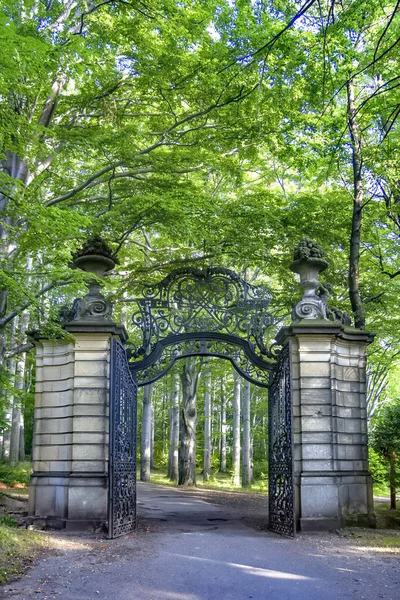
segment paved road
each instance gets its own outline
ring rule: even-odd
[[[139,484],[139,503],[140,525],[138,533],[111,541],[79,537],[62,537],[58,554],[40,561],[23,579],[4,588],[1,597],[16,600],[91,600],[100,598],[108,600],[268,600],[378,600],[398,600],[400,596],[400,557],[371,553],[354,546],[349,541],[334,534],[300,536],[295,540],[288,540],[267,532],[256,531],[243,524],[240,512],[190,497],[187,493],[163,487]]]

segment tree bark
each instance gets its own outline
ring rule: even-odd
[[[208,481],[211,473],[211,371],[208,370],[205,377],[204,409],[204,446],[203,469],[203,481]]]
[[[240,435],[241,431],[240,424],[241,410],[240,412],[241,394],[241,378],[235,369],[234,374],[234,387],[233,410],[233,458],[232,462],[233,480],[233,486],[240,486],[240,462],[241,444]]]
[[[202,363],[196,370],[196,357],[186,359],[181,373],[182,391],[181,425],[180,429],[181,435],[181,441],[179,457],[179,485],[190,486],[196,486],[196,423],[197,419],[196,406],[196,398]]]
[[[174,376],[174,390],[172,396],[172,422],[170,440],[170,450],[169,473],[169,478],[173,481],[178,481],[179,469],[179,405],[180,387],[179,374],[175,373]]]
[[[225,382],[222,378],[221,383],[221,398],[220,421],[220,431],[221,435],[220,444],[220,469],[219,469],[221,473],[226,473],[227,466],[226,462],[227,450],[227,445],[226,434],[227,430],[226,421],[226,393]]]
[[[152,402],[151,405],[151,427],[150,432],[151,430],[150,437],[150,465],[151,469],[154,469],[155,465],[154,453],[155,435],[155,411],[154,402]]]
[[[172,389],[169,394],[169,427],[168,431],[169,431],[168,454],[168,460],[167,475],[169,479],[171,475],[172,448],[173,425],[173,408],[174,396],[174,392]]]
[[[150,482],[151,454],[151,439],[152,417],[152,386],[151,384],[144,387],[143,398],[142,426],[141,431],[141,455],[140,476],[140,480],[144,482]]]
[[[9,458],[10,464],[15,465],[19,461],[20,457],[20,438],[22,418],[22,414],[19,405],[19,401],[18,396],[14,395],[11,430],[10,441],[10,449]]]
[[[251,433],[250,410],[250,382],[244,379],[243,400],[243,437],[242,460],[242,486],[245,487],[251,486]]]
[[[268,438],[268,427],[267,420],[265,416],[263,416],[262,419],[262,456],[265,461],[268,457],[268,446],[267,442]]]
[[[393,452],[389,455],[390,471],[389,477],[390,489],[390,505],[391,509],[396,510],[396,468],[397,456],[395,452]]]
[[[164,459],[166,452],[166,409],[168,393],[168,387],[167,385],[168,381],[167,377],[164,377],[164,382],[162,394],[162,404],[161,427],[161,437],[162,459]]]
[[[12,425],[13,409],[14,397],[9,394],[5,389],[4,391],[4,400],[6,407],[5,420],[9,425],[6,431],[3,431],[3,449],[2,456],[3,460],[8,461],[10,457],[11,429]],[[17,360],[16,356],[12,356],[7,361],[7,369],[11,382],[15,385],[15,377]],[[18,326],[18,317],[11,322],[9,338],[11,348],[16,345],[16,330]]]
[[[353,184],[353,209],[350,240],[349,275],[349,293],[354,320],[356,328],[365,329],[365,313],[359,289],[359,272],[360,250],[362,217],[363,203],[362,170],[362,147],[357,118],[357,113],[355,99],[354,83],[351,77],[347,84],[347,98],[348,126],[350,134],[352,150]]]
[[[23,416],[21,404],[19,396],[24,389],[25,379],[26,354],[20,354],[16,361],[15,380],[14,386],[16,393],[13,400],[12,423],[10,443],[10,463],[14,464],[25,459],[24,428]],[[29,312],[25,311],[21,314],[19,329],[19,338],[23,339],[29,324]]]

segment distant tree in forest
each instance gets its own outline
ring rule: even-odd
[[[391,508],[396,510],[396,467],[399,459],[400,449],[400,399],[396,399],[384,405],[375,417],[373,425],[372,434],[370,439],[372,448],[387,461],[389,469],[389,478],[390,490]]]

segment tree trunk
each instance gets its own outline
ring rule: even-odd
[[[169,435],[168,456],[168,460],[167,475],[169,479],[171,475],[172,450],[172,446],[173,426],[173,411],[174,393],[172,389],[169,394]]]
[[[141,455],[140,476],[140,480],[144,482],[150,482],[151,454],[151,439],[152,417],[152,384],[144,386],[143,399],[142,424],[141,431]]]
[[[203,470],[203,481],[208,481],[211,473],[211,372],[209,369],[206,374],[205,384],[204,405],[204,447]]]
[[[174,373],[174,390],[172,396],[172,421],[170,439],[170,450],[169,473],[169,478],[173,481],[178,481],[179,469],[179,407],[180,385],[179,373]]]
[[[26,353],[23,353],[18,356],[16,363],[15,378],[15,384],[14,386],[16,393],[13,400],[12,421],[10,444],[10,463],[14,464],[25,459],[23,414],[20,399],[20,393],[24,390],[25,380]],[[29,324],[29,315],[28,311],[24,311],[21,316],[19,328],[19,340],[25,339],[25,333]]]
[[[348,126],[350,134],[352,149],[353,183],[353,209],[350,242],[349,275],[349,294],[356,328],[365,329],[365,315],[359,289],[359,271],[360,249],[362,216],[363,204],[362,169],[362,147],[357,118],[357,112],[355,102],[354,82],[351,77],[347,84],[347,100]]]
[[[250,382],[244,379],[243,402],[243,437],[242,460],[242,486],[245,487],[251,486],[251,443],[250,439],[251,435],[250,410]]]
[[[233,486],[240,486],[240,462],[241,444],[240,435],[241,431],[240,424],[241,381],[240,376],[235,369],[234,374],[234,388],[233,411],[233,458],[232,462],[233,480]]]
[[[161,439],[162,457],[163,461],[165,456],[166,450],[166,407],[168,394],[167,377],[164,377],[164,383],[162,395],[162,406],[161,429]]]
[[[10,449],[9,458],[10,464],[15,465],[19,461],[20,449],[20,436],[22,415],[20,410],[18,397],[14,395],[14,400],[12,416],[12,421],[10,439]]]
[[[196,486],[196,422],[197,418],[196,409],[196,397],[201,369],[201,363],[199,369],[196,369],[196,357],[186,359],[181,374],[182,390],[181,429],[181,441],[179,459],[179,485],[192,486]]]
[[[5,420],[9,425],[6,431],[3,431],[3,449],[2,458],[6,461],[10,460],[11,429],[12,425],[13,409],[14,398],[8,391],[4,390],[4,399],[6,407]],[[16,356],[10,357],[7,362],[7,369],[10,379],[13,385],[15,384],[15,377],[17,360]],[[12,321],[10,331],[9,339],[10,347],[16,346],[16,330],[18,326],[18,317]]]
[[[220,431],[221,435],[220,444],[220,473],[226,473],[227,465],[226,466],[227,447],[227,443],[226,434],[227,430],[226,419],[226,396],[225,381],[221,379],[221,399],[220,420],[220,424],[221,428]]]
[[[249,465],[250,482],[254,481],[253,480],[254,458],[254,438],[252,435],[250,438],[250,467]]]
[[[17,395],[14,401],[12,430],[11,435],[10,460],[11,462],[24,461],[25,457],[24,423],[23,414],[20,400]],[[25,378],[26,354],[24,353],[18,357],[16,369],[15,388],[16,392],[21,392],[24,390]]]
[[[263,416],[262,419],[262,457],[265,461],[268,457],[268,446],[267,442],[268,438],[268,425],[267,420],[265,416]]]
[[[150,437],[150,465],[151,469],[154,469],[155,465],[154,458],[154,454],[155,432],[155,411],[154,402],[151,402],[151,421],[150,432],[151,430]]]
[[[390,469],[389,481],[390,485],[390,505],[391,509],[396,510],[396,468],[397,456],[395,452],[393,452],[389,455]]]

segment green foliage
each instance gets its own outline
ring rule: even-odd
[[[386,502],[380,503],[374,503],[374,510],[376,514],[377,524],[377,528],[400,529],[400,507],[395,510],[391,509],[389,504]],[[397,543],[399,546],[400,542],[399,537],[397,537]]]
[[[27,462],[22,462],[12,466],[9,464],[4,462],[0,462],[0,482],[9,487],[21,485],[27,486],[29,484],[30,476],[32,471],[32,467],[31,463]]]
[[[293,249],[305,235],[321,246],[330,265],[322,280],[332,285],[332,304],[349,313],[348,285],[350,232],[352,213],[353,168],[347,118],[347,80],[354,82],[363,155],[362,183],[364,195],[360,261],[360,291],[369,324],[379,339],[370,349],[371,382],[376,373],[395,378],[395,357],[400,349],[399,161],[400,155],[399,122],[400,88],[397,84],[399,56],[400,14],[394,1],[311,4],[305,16],[279,36],[298,8],[298,2],[253,2],[156,0],[144,8],[125,3],[101,3],[83,14],[80,1],[66,10],[63,2],[4,1],[0,8],[0,162],[0,234],[1,240],[0,295],[7,293],[6,303],[0,297],[0,322],[5,351],[25,341],[19,331],[11,336],[11,327],[25,306],[29,311],[29,327],[51,337],[65,335],[58,321],[59,308],[86,292],[85,275],[68,267],[72,255],[88,238],[100,233],[120,259],[120,266],[105,280],[104,293],[113,300],[136,296],[142,282],[152,282],[181,265],[226,265],[247,274],[260,270],[258,278],[273,289],[273,310],[278,326],[290,319],[291,304],[301,293],[288,267]],[[266,471],[267,445],[266,397],[261,392],[253,403],[254,466],[257,477]],[[166,464],[168,411],[161,391],[156,391],[157,423],[155,446],[156,462]],[[34,368],[24,390],[16,399],[24,408],[27,453],[31,444]],[[6,365],[0,372],[0,429],[10,427],[5,418],[14,386]],[[201,464],[201,434],[203,423],[199,418],[197,458]],[[126,316],[131,340],[136,340],[128,308]],[[120,304],[115,310],[115,320],[125,318]],[[398,380],[388,397],[398,397]],[[376,387],[378,401],[382,392],[380,375]],[[218,446],[219,432],[214,429],[214,446]],[[228,400],[228,421],[233,417]]]
[[[239,488],[233,485],[232,481],[232,477],[230,473],[225,473],[213,472],[210,478],[207,482],[203,482],[201,471],[200,468],[197,472],[196,485],[200,488],[213,489],[223,491],[229,491],[243,493],[249,493],[249,488]],[[170,481],[166,474],[165,470],[161,469],[156,469],[151,471],[151,482],[156,484],[173,486],[176,484]],[[268,490],[268,483],[263,479],[253,481],[251,489],[251,493],[257,493],[266,494]]]
[[[39,550],[46,547],[47,542],[43,535],[23,529],[18,529],[11,525],[0,523],[0,584],[4,584],[11,578],[17,574],[23,572]]]
[[[254,461],[253,470],[253,476],[254,480],[268,481],[268,469],[269,467],[268,460],[257,460],[259,461]]]
[[[18,528],[18,525],[13,517],[9,515],[5,514],[4,514],[0,516],[0,527],[5,526],[12,528]]]
[[[396,399],[383,405],[381,409],[375,417],[373,421],[373,425],[370,440],[372,448],[382,457],[387,458],[393,453],[400,454],[400,399]]]
[[[386,462],[381,455],[377,453],[374,449],[370,447],[369,450],[369,469],[372,477],[374,488],[375,493],[380,494],[387,494],[389,482],[388,481],[388,470]]]

